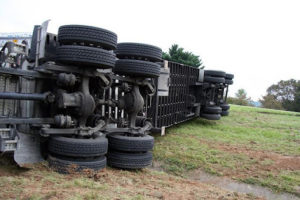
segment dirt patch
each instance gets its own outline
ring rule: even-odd
[[[280,169],[293,170],[291,171],[296,170],[300,170],[300,157],[290,157],[292,156],[288,157],[286,156],[284,157],[279,157],[279,158],[276,162],[277,169],[278,168]]]
[[[230,154],[247,155],[250,159],[254,161],[250,166],[248,166],[244,169],[226,170],[224,175],[237,177],[238,178],[246,177],[250,174],[255,177],[255,174],[262,172],[260,171],[265,171],[269,172],[278,173],[282,170],[289,170],[293,171],[296,170],[300,170],[300,156],[287,156],[272,152],[261,150],[254,150],[249,147],[245,146],[239,146],[230,144],[201,140],[200,143],[205,144],[212,148],[222,151],[232,153]],[[250,144],[255,145],[255,141]]]
[[[300,144],[300,139],[295,139],[294,142]]]
[[[0,174],[0,184],[5,182],[5,187],[0,193],[0,199],[28,199],[32,198],[53,199],[74,199],[75,197],[83,199],[98,199],[102,198],[109,199],[131,199],[139,197],[143,199],[163,199],[167,200],[186,199],[243,199],[260,199],[235,192],[230,192],[211,185],[201,183],[197,181],[189,180],[169,175],[162,172],[158,172],[148,169],[133,171],[118,170],[109,168],[101,171],[86,170],[82,173],[75,173],[68,175],[61,175],[51,171],[47,166],[42,164],[37,166],[32,169],[20,172],[17,176],[11,176],[10,172]],[[0,165],[0,170],[3,172],[7,171]]]
[[[141,185],[145,190],[143,194],[150,199],[164,199],[168,200],[175,199],[235,199],[248,199],[248,196],[234,192],[223,191],[216,187],[209,185],[200,183],[196,181],[184,179],[173,176],[168,175],[164,173],[158,174],[153,173],[150,169],[146,169],[134,172],[111,169],[109,169],[96,173],[93,176],[87,175],[92,178],[96,181],[105,182],[111,184],[115,179],[115,178],[124,176],[125,172],[127,181],[123,182],[121,181],[120,185],[127,188],[132,191],[135,190],[137,185]]]

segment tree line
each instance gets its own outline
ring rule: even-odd
[[[261,107],[273,109],[300,112],[300,80],[291,79],[289,80],[282,80],[277,83],[270,86],[266,91],[266,95],[265,95],[258,101],[261,103]],[[253,106],[253,102],[249,96],[248,98],[246,91],[243,89],[239,89],[235,95],[235,97],[228,97],[228,103],[240,105]]]
[[[284,110],[300,112],[300,80],[291,79],[289,80],[282,80],[280,81],[276,84],[271,85],[267,90],[267,94],[260,99],[260,101],[263,107],[267,108]]]

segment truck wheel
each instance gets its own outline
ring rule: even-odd
[[[117,43],[117,35],[111,31],[96,27],[80,25],[63,25],[65,26],[60,26],[58,32],[58,39],[59,43],[64,45],[68,44],[79,43],[86,43],[87,45],[92,44],[95,46],[100,46],[104,48],[104,49],[111,50],[116,49]]]
[[[225,84],[232,85],[233,84],[233,80],[225,79]]]
[[[94,139],[87,139],[71,138],[58,136],[56,137],[50,137],[48,145],[48,149],[51,153],[64,156],[77,157],[85,157],[102,156],[106,154],[107,152],[108,146],[108,142],[107,138],[103,137],[98,137]]]
[[[201,118],[203,118],[209,120],[218,120],[222,117],[221,116],[220,114],[210,114],[202,113],[200,114]]]
[[[73,172],[79,172],[85,169],[100,170],[106,167],[106,165],[107,161],[105,156],[100,157],[96,158],[83,159],[67,158],[60,158],[49,155],[48,158],[49,166],[55,170],[55,171],[63,174],[67,174]]]
[[[225,83],[225,79],[220,77],[214,77],[208,76],[204,76],[204,82],[215,83]]]
[[[234,77],[234,75],[232,74],[227,74],[226,72],[225,78],[228,79],[232,80]]]
[[[221,114],[221,116],[228,116],[229,115],[229,111],[222,111]]]
[[[222,112],[222,108],[217,106],[207,106],[203,108],[203,113],[212,114],[220,114]]]
[[[150,165],[151,165],[153,157],[151,152],[135,153],[129,153],[114,151],[109,151],[107,155],[107,164],[112,167],[124,169],[139,169],[144,168]]]
[[[220,104],[220,108],[221,107],[223,111],[226,111],[230,109],[230,108],[229,104],[225,103],[224,104]]]
[[[145,58],[149,60],[150,61],[156,62],[157,61],[161,61],[162,57],[162,50],[158,47],[146,44],[136,43],[119,43],[115,52],[118,58],[122,59],[123,58],[130,57]]]
[[[225,78],[226,74],[226,73],[222,71],[210,70],[204,70],[204,76],[208,76],[219,77]]]
[[[154,143],[154,139],[153,137],[148,135],[141,137],[132,137],[120,135],[107,135],[108,139],[109,149],[111,149],[128,152],[145,152],[153,149]]]
[[[79,66],[91,66],[99,68],[110,68],[114,67],[116,59],[113,53],[109,51],[98,48],[82,46],[70,45],[65,45],[57,47],[57,62]]]
[[[126,75],[136,77],[145,77],[154,78],[159,77],[160,73],[160,65],[158,64],[146,61],[137,60],[127,59],[119,59],[121,60],[117,60],[116,63],[115,68],[112,70],[116,73],[122,75]]]

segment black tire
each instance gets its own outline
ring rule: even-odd
[[[225,78],[226,74],[224,71],[209,70],[205,70],[204,72],[204,76],[210,76],[217,77],[221,77]]]
[[[134,57],[138,57],[145,58],[149,60],[154,62],[159,61],[162,59],[162,52],[161,48],[154,46],[146,44],[136,43],[119,43],[115,52],[118,58]]]
[[[234,77],[234,75],[232,74],[227,74],[226,73],[225,78],[228,79],[232,80]]]
[[[204,82],[215,83],[225,83],[225,78],[218,77],[214,77],[206,76],[204,78]]]
[[[92,44],[96,46],[100,46],[104,48],[104,49],[111,50],[116,49],[117,43],[117,35],[114,33],[108,30],[96,27],[80,25],[63,25],[65,26],[60,26],[58,32],[58,40],[60,44],[66,44],[81,43]]]
[[[132,137],[120,135],[108,135],[109,149],[112,149],[120,151],[133,152],[145,152],[153,149],[154,143],[154,139],[153,137],[148,135],[141,137]]]
[[[99,137],[92,139],[84,139],[72,138],[57,136],[59,137],[50,137],[48,145],[48,149],[51,153],[59,155],[74,157],[86,157],[101,156],[106,154],[107,152],[108,146],[108,142],[107,138],[103,137]]]
[[[222,104],[220,104],[220,108],[221,107],[223,111],[226,111],[230,109],[230,105],[226,103]]]
[[[201,115],[201,119],[202,118],[209,120],[220,120],[221,116],[220,114],[211,114],[201,113],[200,117]]]
[[[218,106],[207,106],[203,108],[203,113],[212,114],[220,114],[222,112],[222,108]]]
[[[153,157],[152,154],[152,152],[136,153],[129,153],[114,151],[109,151],[107,155],[107,164],[112,167],[124,169],[141,169],[151,165]]]
[[[71,172],[79,172],[85,169],[89,169],[96,170],[94,171],[100,170],[106,167],[107,161],[106,157],[104,156],[97,158],[92,158],[84,160],[83,159],[79,160],[66,158],[58,158],[51,155],[49,155],[48,158],[49,166],[54,169],[54,171],[64,174],[68,174]]]
[[[228,111],[223,111],[221,112],[221,116],[228,116],[229,115],[229,111],[227,110]]]
[[[160,73],[160,65],[158,64],[146,61],[137,60],[127,59],[119,59],[121,60],[117,60],[116,63],[115,68],[112,70],[116,73],[122,75],[126,75],[134,77],[145,77],[154,78],[159,77]]]
[[[71,64],[79,66],[90,66],[100,68],[110,68],[114,67],[116,60],[115,56],[113,53],[103,49],[90,47],[83,46],[69,45],[65,45],[63,46],[59,46],[57,49],[57,62],[59,62],[65,64]]]
[[[233,84],[233,80],[225,79],[225,84],[232,85]]]

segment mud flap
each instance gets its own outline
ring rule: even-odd
[[[17,163],[19,166],[24,167],[28,166],[30,164],[36,163],[44,161],[44,160],[41,154],[40,145],[40,137],[38,136],[31,135],[18,132],[19,139],[17,145],[17,149],[14,153],[14,159]]]

